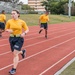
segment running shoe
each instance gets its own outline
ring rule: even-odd
[[[21,53],[23,59],[24,58],[26,57],[26,50],[22,50],[22,55]]]
[[[46,40],[47,39],[47,35],[45,35]]]
[[[12,73],[12,75],[16,73],[16,69],[12,68],[9,72],[11,75]]]

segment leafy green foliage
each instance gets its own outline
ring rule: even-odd
[[[22,5],[22,10],[27,10],[31,9],[31,7],[27,5],[23,4],[25,5]]]
[[[67,0],[48,0],[40,2],[43,4],[41,5],[46,7],[44,8],[49,11],[51,11],[51,13],[56,14],[64,14],[64,5],[69,1]]]

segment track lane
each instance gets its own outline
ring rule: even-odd
[[[36,55],[34,57],[32,57],[26,60],[26,61],[23,61],[20,64],[18,68],[18,74],[15,75],[21,75],[22,74],[22,75],[25,75],[26,74],[26,75],[31,75],[32,74],[32,75],[39,75],[39,74],[43,70],[48,68],[48,66],[51,66],[56,63],[57,61],[61,60],[64,57],[70,53],[73,52],[74,54],[73,53],[71,58],[75,56],[75,53],[74,52],[75,52],[75,50],[73,50],[73,47],[72,44],[71,44],[71,47],[68,49],[64,50],[64,48],[66,48],[69,44],[74,42],[75,43],[75,41],[73,40],[70,42],[67,43],[67,42],[65,44],[64,43],[58,46],[57,46],[54,48],[51,49],[49,48],[45,52],[40,53]],[[25,71],[22,70],[23,71],[19,70],[20,67],[22,67],[22,69],[27,68]],[[1,71],[1,74],[4,75],[4,73],[6,72],[6,70],[3,70],[4,72]],[[64,48],[62,48],[62,45],[67,45]],[[58,51],[61,51],[58,53]],[[6,75],[9,73],[6,73]],[[61,48],[61,50],[59,48]],[[49,74],[51,74],[50,72]],[[56,59],[53,59],[56,58]],[[56,48],[58,48],[56,49]],[[64,52],[66,52],[64,53]],[[53,56],[53,55],[55,55]],[[58,56],[56,57],[56,56]],[[59,57],[59,56],[61,56]],[[44,62],[46,62],[44,63]],[[63,53],[63,54],[62,54]],[[58,54],[59,54],[59,55]],[[63,64],[62,64],[63,65]],[[24,66],[25,65],[25,66]],[[26,65],[27,65],[27,66]],[[9,67],[8,67],[9,68]],[[27,67],[28,67],[28,68]],[[55,69],[54,69],[55,70]],[[52,72],[53,73],[53,72]],[[53,74],[52,74],[53,75]]]
[[[23,75],[23,74],[22,73],[22,75]]]
[[[71,39],[71,37],[73,37],[75,33],[71,35],[70,36],[68,35],[59,38],[56,38],[56,39],[50,40],[48,42],[42,42],[43,43],[37,44],[37,45],[33,46],[33,51],[32,48],[31,48],[32,46],[27,48],[27,50],[29,50],[29,52],[27,52],[28,53],[30,52],[30,55],[29,54],[27,54],[29,56],[41,51],[41,50],[48,48],[48,47],[54,47],[54,45],[58,44],[60,42],[66,41],[67,39]],[[6,61],[9,61],[9,58],[8,57],[12,58],[12,56],[10,54],[9,55],[7,54],[7,56],[2,56],[2,57],[0,57],[0,58],[3,58],[3,60],[1,60],[1,63],[6,62]],[[10,62],[7,63],[5,63],[7,65],[7,64],[10,64]],[[63,38],[64,37],[65,38],[60,40],[60,38]],[[5,57],[7,58],[7,60],[4,60],[5,59]],[[53,41],[57,41],[57,42],[55,42],[53,43]],[[0,66],[1,68],[3,65]],[[66,36],[69,36],[68,38]],[[38,49],[36,49],[36,46]],[[40,46],[42,44],[42,46]],[[12,61],[12,59],[10,61]],[[45,46],[43,47],[43,46]],[[40,50],[40,49],[42,49]],[[57,41],[58,40],[58,41]],[[47,43],[47,44],[46,43]],[[10,56],[11,56],[11,57]],[[4,66],[5,66],[5,65]]]
[[[36,37],[36,34],[34,38],[30,37],[32,38],[28,39],[30,38],[26,39],[25,40],[24,46],[28,47],[26,46],[29,45],[30,43],[30,45],[37,42],[42,41],[47,39],[41,37],[44,37],[44,35],[40,35],[42,36],[38,35],[40,36]],[[67,30],[59,31],[53,33],[49,33],[48,35],[48,39],[49,38],[55,38],[55,36],[59,36],[61,33],[62,35],[68,32],[69,33],[74,32],[70,29]],[[6,52],[9,51],[10,50],[9,43],[5,43],[7,44],[0,45],[1,51],[0,50],[0,55],[2,55],[4,51],[6,53],[3,54],[8,53]],[[75,30],[74,28],[73,30]],[[6,46],[6,50],[5,48]],[[49,37],[49,36],[50,36],[51,37]],[[33,41],[34,40],[36,41]],[[5,42],[6,42],[6,41],[5,40]],[[28,41],[29,41],[29,42],[28,43]],[[8,49],[9,50],[7,50],[7,49]]]

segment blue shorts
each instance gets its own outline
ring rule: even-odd
[[[41,26],[39,27],[46,29],[48,29],[48,24],[46,23],[41,23]]]
[[[24,38],[20,37],[9,37],[10,46],[13,53],[14,49],[20,51],[22,47],[24,42]]]
[[[4,30],[5,28],[5,24],[1,22],[0,23],[0,29]]]

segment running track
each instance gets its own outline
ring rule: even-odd
[[[49,25],[48,34],[48,39],[44,38],[44,31],[40,34],[38,34],[39,28],[39,26],[35,26],[29,27],[30,31],[26,36],[25,38],[25,42],[23,46],[23,48],[25,48],[27,52],[27,54],[26,58],[22,59],[20,54],[20,59],[19,64],[17,68],[17,73],[14,75],[53,75],[60,69],[68,62],[73,58],[75,57],[75,22],[69,22],[71,23],[67,23],[57,24]],[[8,71],[11,69],[13,64],[12,63],[12,51],[11,53],[10,48],[8,40],[9,34],[5,32],[4,31],[2,39],[1,37],[0,40],[0,75],[9,75]]]

